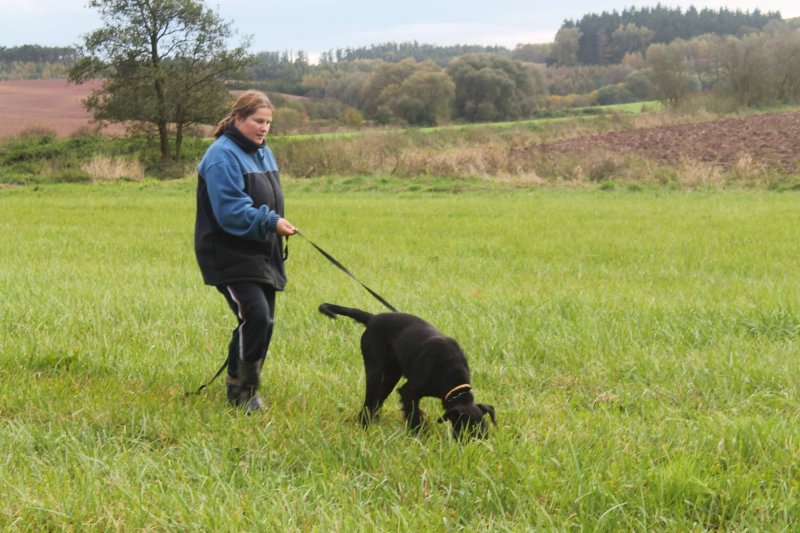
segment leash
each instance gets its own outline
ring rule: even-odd
[[[393,312],[397,312],[397,309],[393,307],[390,303],[373,290],[367,286],[357,278],[343,265],[330,254],[304,235],[297,229],[295,234],[301,237],[312,246],[331,263],[357,282],[375,298],[386,307]],[[187,397],[197,395],[214,382],[222,373],[226,369],[228,362],[227,357],[222,365],[208,382],[202,385],[195,392],[186,392],[184,396]],[[283,257],[284,262],[288,259],[288,243],[289,237],[287,236],[285,242]]]
[[[399,312],[391,304],[378,294],[367,286],[357,278],[345,267],[331,255],[315,243],[309,239],[298,230],[296,230],[296,235],[300,236],[310,244],[331,263],[357,282],[375,298],[387,308],[393,312]]]
[[[228,360],[226,356],[225,361],[210,380],[206,383],[200,386],[197,390],[193,392],[189,391],[185,392],[184,397],[188,397],[196,395],[199,395],[201,391],[202,391],[214,382],[222,373],[228,365]]]

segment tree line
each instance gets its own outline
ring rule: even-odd
[[[67,66],[71,66],[78,58],[78,51],[73,47],[48,47],[30,44],[13,47],[6,47],[0,46],[0,63],[25,62],[61,63]]]
[[[61,78],[66,76],[68,68],[72,66],[78,59],[78,50],[72,47],[48,47],[30,44],[13,47],[0,47],[0,79],[38,79]]]
[[[460,45],[441,46],[414,42],[389,42],[360,47],[329,50],[320,54],[320,63],[324,64],[341,63],[363,60],[377,60],[389,62],[398,62],[410,58],[418,62],[432,61],[445,68],[452,60],[463,55],[481,53],[504,55],[511,54],[507,48],[500,46]]]
[[[567,47],[574,51],[574,59],[578,64],[593,65],[617,64],[629,53],[643,53],[650,44],[660,43],[665,44],[678,39],[686,40],[705,34],[714,34],[719,36],[740,35],[753,31],[759,31],[771,21],[782,19],[779,12],[762,12],[757,8],[751,12],[722,8],[716,11],[709,9],[698,10],[693,6],[684,11],[659,4],[655,7],[633,8],[597,14],[587,14],[577,21],[566,20],[556,36],[556,47]],[[565,54],[551,58],[555,62],[563,62]],[[559,40],[576,42],[559,43]]]

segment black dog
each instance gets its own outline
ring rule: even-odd
[[[319,312],[335,319],[337,314],[349,317],[367,326],[360,340],[366,376],[366,395],[360,418],[366,428],[403,375],[408,381],[398,389],[407,425],[414,431],[420,428],[424,414],[419,407],[420,398],[428,396],[441,398],[445,413],[437,422],[451,421],[455,438],[465,435],[484,437],[489,433],[484,417],[487,412],[495,424],[494,408],[490,405],[475,403],[470,384],[470,373],[465,355],[455,340],[446,336],[434,327],[416,316],[402,313],[383,313],[374,315],[361,310],[326,303],[319,306]]]

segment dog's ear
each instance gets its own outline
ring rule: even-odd
[[[496,425],[495,414],[493,406],[486,404],[478,403],[480,404],[476,404],[479,409],[485,414],[487,413],[489,414],[493,424]]]

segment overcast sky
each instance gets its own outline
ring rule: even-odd
[[[550,43],[565,19],[579,20],[585,14],[636,7],[655,6],[658,0],[652,2],[605,0],[403,0],[399,1],[363,0],[297,0],[291,1],[211,0],[204,3],[215,10],[242,36],[253,36],[252,52],[285,50],[307,52],[313,61],[323,51],[382,43],[416,41],[420,43],[442,45],[464,44],[497,45],[513,48],[519,43]],[[97,10],[86,7],[89,0],[0,0],[0,46],[8,47],[29,44],[48,46],[68,46],[81,44],[82,36],[102,26]],[[660,0],[663,5],[685,9],[690,6],[717,10],[722,7],[745,10],[780,11],[784,19],[800,16],[800,0],[729,0],[697,2]]]

